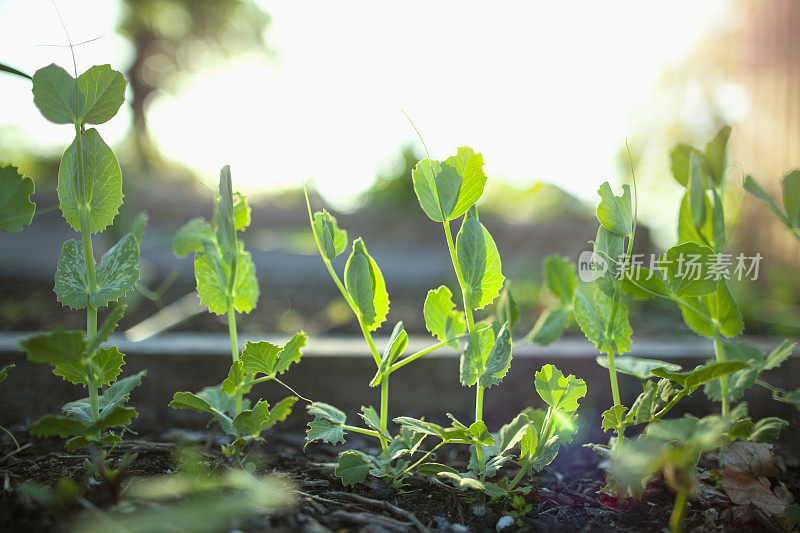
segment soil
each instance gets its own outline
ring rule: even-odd
[[[332,471],[339,449],[326,445],[313,445],[303,454],[303,434],[279,431],[268,436],[268,445],[256,445],[247,450],[259,473],[277,473],[291,479],[298,492],[298,504],[292,511],[272,516],[261,516],[226,528],[247,531],[302,531],[318,533],[333,531],[374,532],[442,530],[456,532],[479,531],[664,531],[668,522],[674,497],[661,480],[654,481],[640,501],[617,502],[597,495],[605,477],[595,453],[578,445],[563,449],[554,463],[532,481],[534,489],[527,498],[532,512],[500,530],[497,523],[506,524],[511,510],[507,502],[485,505],[476,493],[460,491],[438,480],[413,475],[400,490],[372,477],[360,485],[345,488]],[[116,503],[108,488],[96,483],[85,484],[81,504],[58,510],[29,502],[15,489],[25,480],[53,486],[60,478],[85,479],[84,466],[85,454],[65,452],[57,439],[19,443],[25,448],[15,453],[9,439],[4,439],[0,451],[0,478],[4,484],[0,496],[0,532],[63,531],[74,517],[111,507]],[[686,531],[785,531],[779,522],[751,507],[733,506],[722,491],[705,484],[687,512]],[[154,439],[126,440],[112,453],[115,458],[134,451],[138,456],[126,472],[122,487],[133,477],[171,474],[175,466],[172,457],[177,439],[204,440],[206,456],[215,469],[224,470],[230,464],[220,453],[212,433],[184,432]],[[794,495],[800,494],[800,463],[792,436],[784,436],[776,447],[781,480]],[[463,450],[443,451],[436,460],[458,467],[466,467]],[[372,444],[352,438],[348,443],[363,450]]]

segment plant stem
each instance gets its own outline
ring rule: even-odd
[[[385,440],[379,432],[372,430],[350,425],[344,425],[344,429],[348,431],[359,433],[377,438],[382,440]]]
[[[519,471],[511,481],[507,487],[509,491],[514,489],[517,485],[529,472],[529,462],[524,462]]]
[[[389,392],[389,372],[385,372],[381,381],[381,394],[380,417],[380,428],[382,433],[388,434],[388,414]],[[388,449],[388,444],[385,438],[381,434],[381,446],[384,451]]]
[[[724,375],[719,378],[720,380],[722,398],[721,405],[721,411],[723,418],[727,418],[729,415],[729,385],[728,376]],[[726,358],[724,347],[721,342],[721,338],[718,327],[715,326],[713,330],[713,341],[715,354],[717,362],[724,362]]]
[[[444,221],[443,226],[450,255],[461,291],[463,304],[470,340],[473,346],[477,346],[478,344],[474,320],[465,284],[454,244],[450,227],[449,221]],[[478,384],[476,384],[477,389],[476,393],[475,418],[476,422],[482,421],[483,407],[483,388]],[[482,455],[482,451],[477,447],[479,459]]]
[[[430,450],[425,453],[420,459],[411,465],[402,472],[403,475],[411,471],[417,467],[428,457],[432,454],[439,448],[446,443],[443,441],[436,445]]]
[[[612,394],[614,405],[621,405],[620,395],[619,391],[617,375],[615,367],[615,358],[613,349],[607,352],[608,360],[608,367],[609,371]]]
[[[388,371],[393,372],[397,370],[423,356],[440,348],[448,345],[449,341],[444,341],[428,347],[398,361],[389,367]]]
[[[682,529],[684,515],[688,494],[688,489],[684,484],[677,493],[670,519],[670,531],[673,533],[679,533]]]
[[[238,343],[238,338],[236,322],[235,310],[232,299],[230,297],[227,313],[227,318],[229,330],[229,334],[231,347],[232,361],[234,364],[239,360]],[[243,398],[243,393],[240,387],[236,393],[236,415],[241,413]]]
[[[75,123],[76,146],[77,152],[77,169],[80,197],[79,205],[80,229],[83,252],[87,273],[89,294],[90,298],[96,293],[97,287],[93,249],[91,237],[91,223],[89,215],[89,204],[87,190],[86,176],[83,158],[81,126]],[[87,373],[87,386],[89,393],[92,421],[100,419],[98,389],[95,377],[91,371]],[[86,335],[87,341],[95,336],[97,331],[97,309],[89,303],[87,307],[87,318]],[[86,355],[89,362],[94,358],[95,352]]]

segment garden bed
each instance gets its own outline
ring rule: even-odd
[[[505,518],[512,511],[507,502],[486,506],[476,493],[463,492],[429,477],[412,476],[401,490],[369,477],[367,483],[348,488],[332,473],[338,451],[327,445],[313,445],[303,454],[303,434],[295,432],[280,431],[267,435],[267,444],[251,447],[250,458],[258,465],[257,472],[276,473],[290,479],[296,489],[297,504],[293,510],[273,516],[262,516],[230,524],[228,528],[246,531],[418,531],[434,530],[455,531],[567,531],[659,531],[668,520],[674,497],[659,478],[653,482],[641,501],[617,502],[597,495],[604,478],[597,455],[585,448],[572,446],[564,450],[544,474],[535,478],[536,490],[527,499],[532,507],[527,515],[516,520]],[[25,501],[12,489],[24,479],[52,485],[61,477],[83,478],[85,454],[65,452],[57,440],[34,441],[23,450],[5,459],[0,466],[6,488],[0,501],[0,530],[25,532],[63,529],[72,518],[95,511],[92,506],[106,511],[115,504],[104,487],[92,484],[87,490],[83,505],[55,511]],[[734,506],[721,490],[704,481],[687,515],[686,530],[765,531],[784,531],[779,523],[754,507]],[[138,453],[122,484],[123,490],[130,477],[170,475],[175,467],[172,455],[177,437],[202,437],[197,433],[173,433],[153,439],[126,440],[113,454]],[[776,446],[781,479],[793,494],[800,493],[800,460],[786,444],[799,436],[790,430]],[[205,456],[215,469],[224,470],[229,462],[220,455],[211,432],[205,444]],[[466,457],[445,450],[439,457],[450,464],[466,466]],[[370,444],[353,438],[352,445],[366,447]],[[2,452],[11,452],[10,441],[4,440]]]

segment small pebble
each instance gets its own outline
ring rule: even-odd
[[[469,528],[466,526],[462,524],[456,523],[451,526],[450,530],[454,533],[469,533]]]
[[[513,517],[506,515],[500,518],[497,522],[495,528],[496,532],[502,532],[513,527],[515,522]]]

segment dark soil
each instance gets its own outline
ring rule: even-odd
[[[512,511],[506,502],[490,505],[482,503],[477,493],[460,491],[445,483],[419,476],[409,478],[402,490],[370,477],[364,485],[344,487],[332,471],[339,450],[326,445],[313,445],[303,454],[303,435],[295,433],[276,433],[268,437],[269,445],[254,446],[249,453],[259,473],[279,473],[290,478],[298,491],[298,505],[292,512],[274,516],[263,516],[235,526],[246,531],[303,531],[321,533],[332,531],[358,531],[371,532],[427,530],[465,531],[498,531],[498,521]],[[594,453],[585,448],[575,446],[563,450],[554,463],[532,481],[535,488],[527,498],[533,510],[502,531],[664,531],[668,522],[674,496],[659,479],[655,481],[640,501],[618,502],[597,496],[604,474]],[[85,481],[84,454],[65,452],[57,439],[22,443],[24,450],[7,455],[14,447],[5,438],[0,456],[0,478],[3,484],[0,496],[0,532],[66,530],[70,520],[83,514],[95,512],[92,508],[107,509],[116,503],[108,487],[95,483],[84,483],[83,502],[70,508],[54,509],[33,503],[20,495],[17,487],[26,480],[53,486],[62,476]],[[687,513],[686,531],[784,531],[779,522],[751,508],[733,506],[721,490],[705,484]],[[114,451],[114,458],[133,451],[138,454],[120,485],[124,487],[132,476],[170,475],[175,467],[172,455],[177,437],[156,440],[127,440]],[[794,447],[777,446],[782,480],[793,494],[800,494],[800,465]],[[207,457],[214,468],[224,470],[228,464],[215,443],[205,441]],[[441,453],[437,460],[457,467],[466,465],[460,449]],[[366,444],[353,439],[351,445]],[[205,434],[194,434],[195,440]]]

